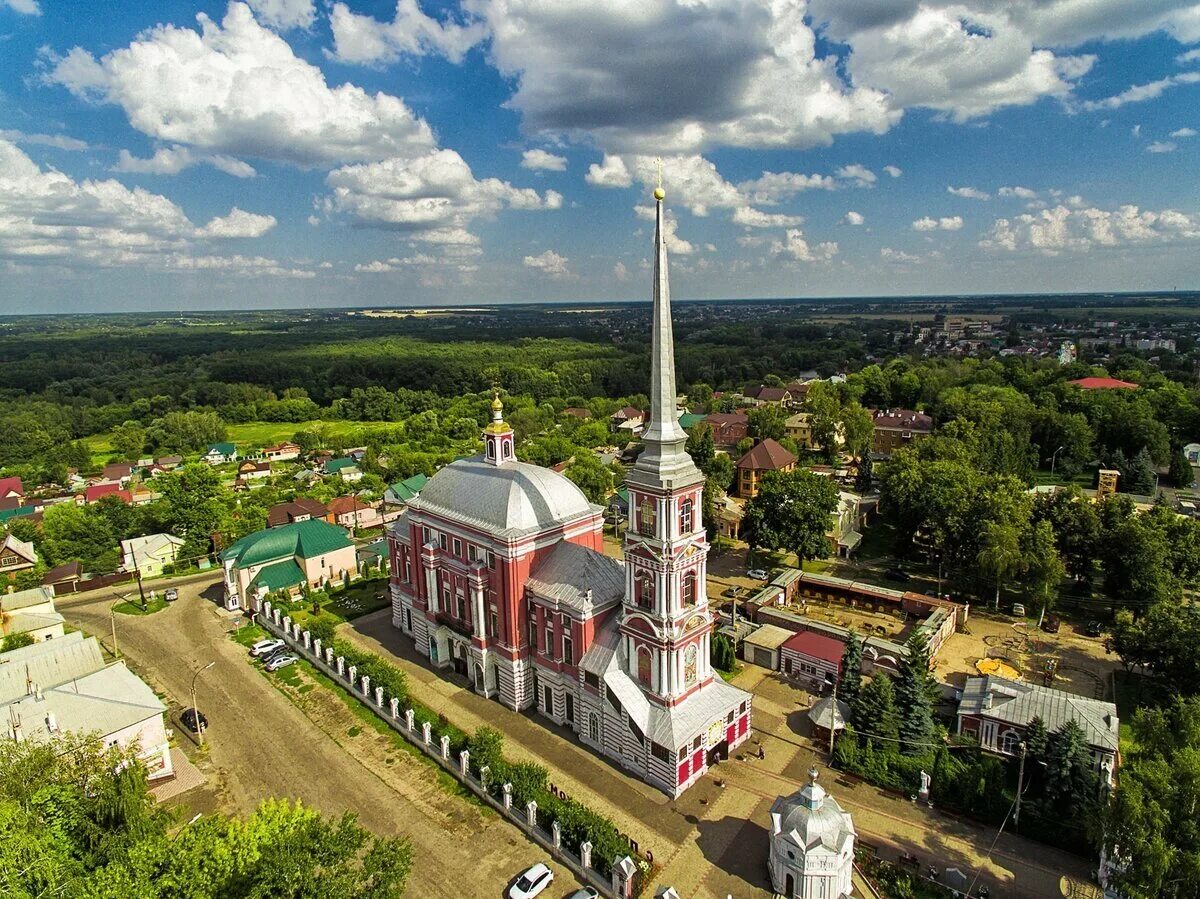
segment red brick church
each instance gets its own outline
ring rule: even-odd
[[[626,476],[631,518],[622,562],[602,554],[602,507],[591,505],[579,489],[561,474],[516,459],[513,430],[504,422],[501,401],[494,399],[482,455],[452,463],[433,476],[389,530],[393,621],[438,668],[451,668],[469,680],[475,691],[515,709],[531,708],[576,732],[580,740],[674,797],[749,736],[751,695],[724,682],[709,666],[713,621],[706,594],[707,542],[700,515],[704,477],[685,450],[686,435],[677,422],[673,342],[661,190],[656,190],[651,407],[643,432],[644,451]]]

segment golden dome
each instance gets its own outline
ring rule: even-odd
[[[503,405],[498,395],[494,395],[493,402],[492,400],[491,407],[492,411],[499,412],[503,410]]]
[[[655,199],[660,201],[665,198],[665,192],[662,187],[657,187],[654,191],[654,195]]]

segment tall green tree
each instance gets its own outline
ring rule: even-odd
[[[848,633],[841,664],[841,673],[838,686],[838,699],[846,704],[852,709],[856,706],[862,687],[862,643],[855,630],[851,629]]]
[[[930,672],[930,650],[925,633],[917,628],[906,641],[906,652],[900,663],[896,687],[896,703],[900,718],[900,735],[903,751],[909,754],[920,754],[928,752],[930,744],[935,743],[939,735],[933,714],[935,705],[940,695],[940,689]]]
[[[794,552],[800,564],[809,559],[824,558],[831,550],[826,536],[831,524],[830,515],[836,510],[839,498],[836,484],[830,479],[805,470],[796,469],[787,472],[775,471],[766,473],[760,483],[758,493],[746,504],[742,527],[749,531],[755,546]]]
[[[994,608],[999,609],[1001,587],[1005,580],[1019,571],[1022,561],[1020,542],[1021,534],[1016,524],[1005,521],[990,520],[983,522],[981,530],[981,545],[976,560],[981,569],[994,584]]]
[[[577,455],[565,470],[564,475],[579,487],[590,502],[603,505],[612,493],[614,485],[611,471],[602,461],[589,451],[584,451]]]
[[[59,503],[46,508],[42,523],[40,549],[49,564],[57,565],[74,560],[80,561],[86,571],[113,571],[119,563],[119,551],[116,537],[107,520],[96,506],[78,506],[73,503]]]
[[[1073,719],[1069,719],[1063,726],[1049,736],[1046,752],[1045,791],[1047,799],[1056,813],[1073,817],[1080,814],[1098,800],[1098,782],[1092,752],[1088,744],[1087,737],[1080,724]]]
[[[135,460],[139,459],[145,447],[147,432],[140,422],[128,420],[112,431],[111,443],[122,459]]]
[[[771,404],[765,404],[750,409],[748,413],[748,432],[750,436],[758,440],[769,439],[779,440],[784,437],[786,430],[785,423],[786,417],[779,406]]]
[[[892,682],[888,674],[876,673],[862,688],[856,704],[852,708],[854,729],[868,740],[874,740],[880,743],[883,748],[894,750],[900,738],[900,720],[897,710]]]
[[[180,552],[180,558],[189,559],[209,553],[213,536],[222,530],[226,514],[220,477],[211,466],[195,462],[163,478],[161,492],[167,509],[166,516],[171,532],[185,540]]]

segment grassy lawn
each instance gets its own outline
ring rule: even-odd
[[[1115,688],[1115,701],[1120,722],[1119,727],[1119,739],[1120,749],[1123,755],[1138,748],[1132,733],[1132,722],[1137,708],[1162,704],[1170,700],[1160,685],[1142,675],[1118,669],[1114,672]]]
[[[157,596],[151,599],[147,599],[146,608],[143,610],[140,599],[123,602],[114,606],[114,611],[122,614],[142,616],[156,613],[166,607],[167,603],[161,596]]]
[[[227,439],[234,442],[240,452],[260,448],[265,445],[289,440],[299,431],[312,431],[323,435],[327,441],[335,441],[357,430],[388,427],[389,423],[383,422],[335,421],[316,420],[303,422],[254,422],[227,425]],[[93,464],[99,466],[111,461],[117,454],[111,442],[111,433],[103,433],[85,437],[80,440],[90,451]]]
[[[323,598],[320,603],[321,612],[334,618],[340,623],[354,619],[386,607],[390,605],[387,579],[378,577],[352,583],[347,589],[339,589],[330,597]],[[306,602],[301,598],[279,606],[287,612],[297,624],[304,626],[313,617],[311,602]]]
[[[1039,470],[1034,473],[1034,480],[1036,486],[1053,485],[1067,486],[1074,485],[1084,489],[1090,489],[1094,487],[1095,476],[1093,472],[1084,472],[1068,479],[1058,472],[1052,474],[1047,470]]]

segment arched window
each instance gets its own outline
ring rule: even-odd
[[[639,607],[651,610],[654,608],[656,595],[654,574],[647,571],[639,571],[635,577],[635,602]]]
[[[1000,748],[1003,753],[1015,755],[1018,753],[1021,740],[1018,732],[1011,730],[1004,732],[1001,738],[1001,744]]]
[[[495,457],[495,445],[493,441],[489,440],[486,443],[486,453],[488,458],[491,459]]]
[[[645,647],[639,647],[637,651],[637,678],[645,686],[652,686],[652,664],[651,653],[649,649]]]
[[[655,505],[648,497],[640,504],[638,515],[638,532],[644,536],[655,536],[656,516]]]
[[[694,518],[693,514],[694,506],[692,499],[686,499],[681,502],[680,517],[680,531],[681,535],[686,535],[691,534],[694,528]]]
[[[697,578],[696,573],[688,571],[683,577],[683,602],[685,606],[692,606],[696,604],[697,598]]]

